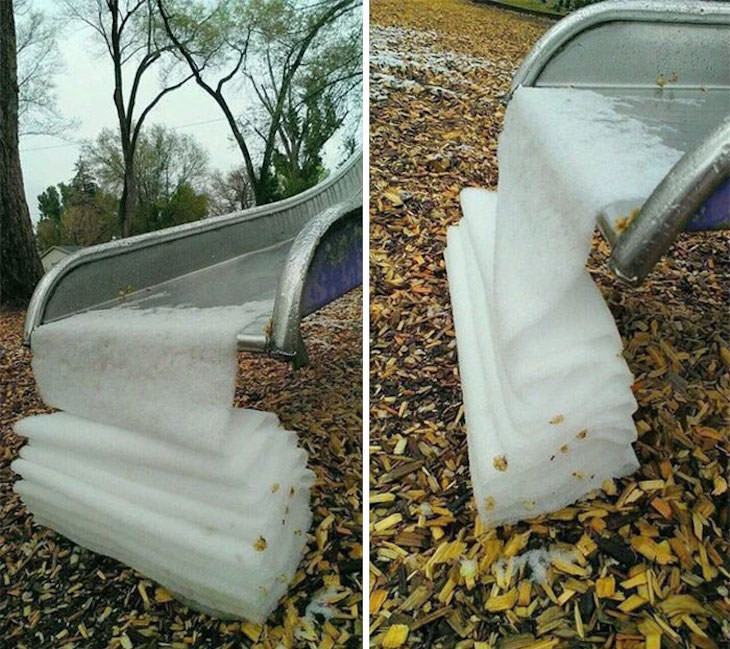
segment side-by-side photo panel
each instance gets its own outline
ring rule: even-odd
[[[363,29],[361,0],[76,1],[4,0],[0,3],[0,427],[0,647],[27,649],[245,648],[250,649],[348,648],[362,647],[363,313]]]
[[[504,649],[723,647],[730,643],[728,462],[730,407],[730,122],[730,4],[717,2],[597,2],[498,0],[372,0],[370,18],[370,571],[369,580],[370,646],[387,648]]]

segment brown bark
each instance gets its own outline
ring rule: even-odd
[[[29,212],[24,193],[18,143],[18,95],[15,29],[12,0],[0,0],[0,305],[21,306],[27,303],[43,271],[35,244]]]
[[[119,208],[119,219],[122,231],[122,236],[126,237],[130,236],[133,216],[137,201],[136,180],[134,169],[134,150],[130,154],[131,145],[123,140],[122,144],[125,162],[125,167],[122,194],[120,199]]]

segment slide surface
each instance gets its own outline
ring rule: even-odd
[[[295,355],[294,342],[283,331],[298,327],[299,320],[362,282],[362,153],[356,153],[324,181],[299,195],[275,203],[87,248],[68,257],[46,274],[37,287],[26,316],[25,339],[30,344],[34,328],[84,311],[112,308],[123,304],[142,308],[165,307],[213,307],[250,305],[256,316],[246,320],[240,333],[241,347],[253,351],[274,351],[288,358]]]

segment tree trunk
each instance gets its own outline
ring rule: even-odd
[[[275,200],[276,186],[276,181],[275,176],[270,173],[269,170],[262,167],[258,176],[253,176],[253,186],[256,205],[262,205],[270,203]]]
[[[0,0],[0,304],[12,306],[24,306],[32,295],[35,286],[44,272],[36,247],[28,207],[25,199],[18,144],[18,97],[15,29],[12,0]]]
[[[125,163],[125,170],[123,186],[119,207],[119,220],[123,237],[129,237],[131,232],[133,215],[136,207],[137,198],[136,183],[134,173],[134,168],[132,163]]]

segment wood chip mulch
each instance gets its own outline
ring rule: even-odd
[[[147,578],[119,562],[84,549],[48,529],[35,524],[11,486],[16,478],[9,467],[25,440],[12,433],[12,424],[22,417],[50,411],[41,402],[30,368],[31,352],[21,345],[23,312],[0,312],[0,421],[2,436],[0,447],[0,649],[90,648],[131,649],[243,649],[354,649],[362,646],[362,386],[362,290],[357,288],[302,323],[312,365],[297,371],[283,363],[252,355],[241,355],[235,405],[276,412],[285,427],[300,432],[299,442],[309,453],[309,466],[318,476],[312,494],[313,524],[306,553],[290,591],[263,627],[244,622],[223,622],[188,609]],[[311,624],[304,619],[306,606],[319,591],[325,591],[334,615],[328,620],[314,613]]]
[[[730,239],[727,233],[683,235],[640,289],[620,285],[605,267],[608,246],[597,237],[589,266],[615,317],[635,380],[638,470],[562,510],[512,526],[486,530],[478,523],[471,493],[455,339],[443,255],[446,227],[461,220],[457,194],[465,186],[497,187],[496,147],[504,110],[496,99],[507,90],[517,64],[549,24],[460,0],[373,0],[371,7],[371,347],[370,606],[372,647],[435,649],[637,649],[722,648],[730,644],[730,592],[728,459],[730,445]],[[542,586],[514,561],[529,549],[563,547],[574,559],[552,562]]]

